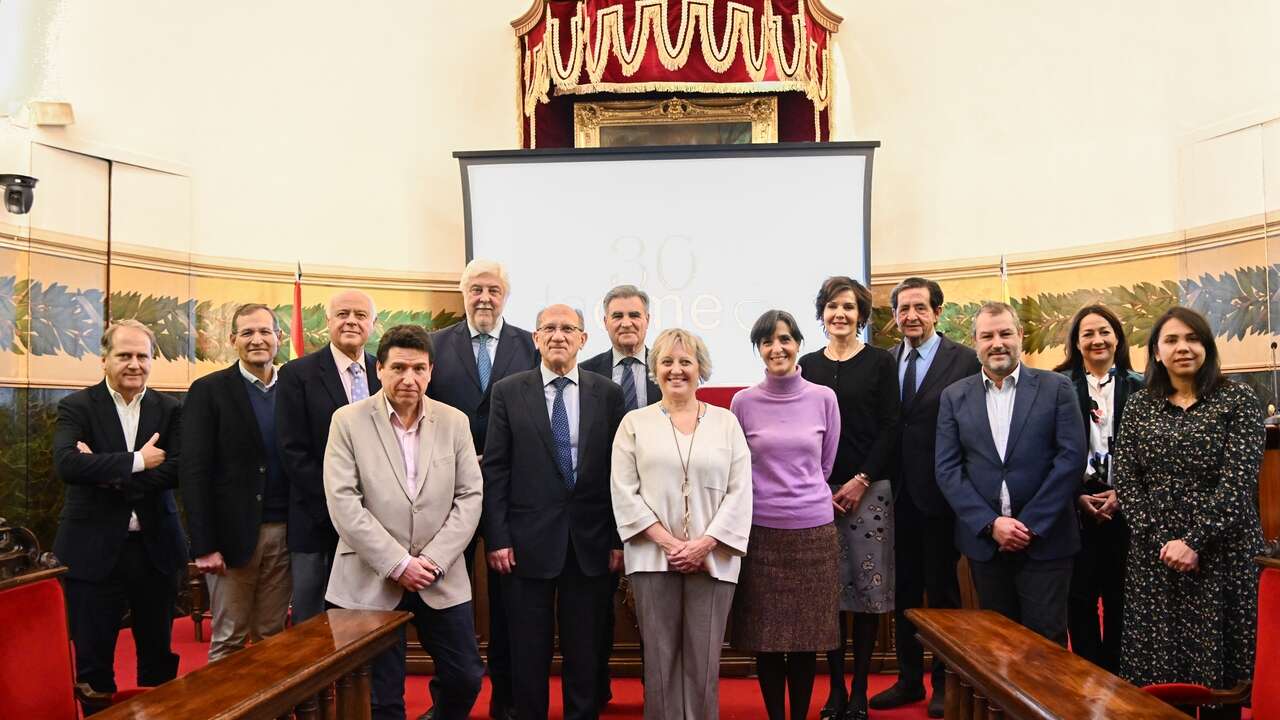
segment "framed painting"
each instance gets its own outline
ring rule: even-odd
[[[575,147],[587,148],[670,145],[777,143],[777,96],[724,97],[688,99],[676,97],[663,100],[616,100],[575,103],[574,108],[574,127]]]

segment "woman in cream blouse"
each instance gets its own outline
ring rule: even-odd
[[[710,377],[711,363],[704,343],[695,335],[679,328],[661,332],[649,354],[649,367],[662,393],[662,402],[627,413],[615,437],[612,461],[612,497],[619,533],[624,543],[625,567],[634,592],[644,651],[645,720],[713,720],[718,717],[718,681],[720,648],[752,519],[751,460],[745,437],[737,419],[728,410],[697,401],[695,389]]]

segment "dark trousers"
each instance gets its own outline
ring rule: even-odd
[[[1023,552],[998,552],[990,561],[980,562],[969,558],[973,579],[981,608],[995,611],[1033,631],[1065,647],[1067,643],[1067,601],[1072,571],[1072,558],[1033,561]]]
[[[571,548],[560,576],[547,579],[525,578],[514,575],[506,576],[504,591],[511,635],[514,703],[519,720],[545,720],[548,715],[550,674],[554,635],[558,624],[560,649],[563,660],[561,674],[564,720],[591,720],[598,717],[602,638],[608,625],[606,617],[611,610],[612,575],[608,574],[592,577],[583,575]]]
[[[481,689],[484,668],[476,645],[472,603],[468,602],[438,610],[427,605],[417,593],[405,592],[396,610],[412,612],[414,625],[422,647],[432,658],[439,683],[435,688],[434,703],[436,720],[466,720]],[[372,692],[372,717],[378,720],[405,720],[406,635],[402,626],[397,644],[374,659],[371,672]]]
[[[496,718],[498,709],[512,706],[512,689],[510,636],[502,589],[504,583],[501,575],[490,569],[484,563],[487,580],[487,589],[490,635],[487,649],[489,674],[491,683],[490,716]],[[475,558],[481,537],[477,532],[464,553],[468,576],[473,577]],[[434,676],[429,683],[429,691],[434,705],[440,681]]]
[[[614,638],[616,618],[613,606],[613,602],[620,584],[621,573],[612,573],[610,577],[609,598],[609,610],[606,614],[606,626],[605,633],[602,637],[601,662],[599,681],[599,704],[601,708],[612,699],[611,684],[611,677],[609,665],[614,646]]]
[[[1068,606],[1068,621],[1072,651],[1112,673],[1118,672],[1124,607],[1124,584],[1130,532],[1123,516],[1116,516],[1113,520],[1100,524],[1086,518],[1081,529],[1082,549],[1075,559],[1070,586]],[[1101,627],[1098,612],[1099,599],[1103,606]]]
[[[326,607],[325,597],[333,563],[334,553],[330,552],[290,552],[290,570],[292,587],[291,596],[291,624],[296,625],[323,612]]]
[[[129,610],[137,654],[138,686],[156,686],[176,677],[179,658],[171,649],[172,614],[177,592],[177,575],[161,573],[151,563],[139,533],[130,533],[110,574],[100,582],[66,578],[65,588],[71,635],[75,649],[77,681],[88,683],[95,691],[112,693],[117,690],[114,674],[115,649],[123,615]]]
[[[959,553],[954,544],[955,517],[950,513],[938,516],[924,514],[905,491],[899,493],[895,507],[895,628],[896,654],[899,666],[899,683],[910,689],[923,686],[924,650],[916,636],[916,627],[904,614],[907,609],[924,607],[926,597],[930,608],[959,608],[961,600],[957,576]],[[945,688],[945,665],[935,657],[932,669],[932,686],[936,691]]]

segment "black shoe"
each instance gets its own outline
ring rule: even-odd
[[[418,720],[434,720],[434,706],[419,716]]]
[[[869,702],[870,709],[884,710],[895,708],[920,701],[925,698],[924,687],[909,689],[897,683],[872,697]]]
[[[927,711],[928,718],[943,718],[945,713],[945,691],[934,691],[928,704]]]
[[[843,720],[847,704],[847,697],[836,693],[832,692],[821,709],[819,715],[822,720]]]
[[[868,720],[868,712],[866,708],[857,708],[853,706],[849,706],[839,720]]]

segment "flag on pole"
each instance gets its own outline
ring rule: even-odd
[[[297,358],[304,355],[303,315],[302,310],[301,275],[300,260],[296,268],[293,291],[293,309],[291,325],[291,334],[293,357]]]
[[[1010,303],[1010,297],[1008,279],[1008,269],[1006,257],[1003,253],[1000,257],[1000,276],[1001,298],[1004,303]]]

